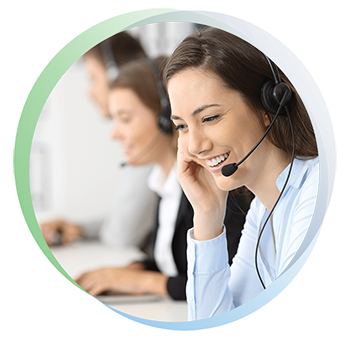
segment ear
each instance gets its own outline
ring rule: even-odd
[[[269,116],[268,112],[266,112],[265,111],[264,116],[263,121],[264,119],[264,124],[267,128],[271,123],[270,114]]]

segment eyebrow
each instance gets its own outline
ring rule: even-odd
[[[117,111],[118,112],[110,113],[110,114],[112,118],[114,118],[121,115],[125,114],[129,114],[132,112],[128,109],[121,109]]]
[[[194,117],[200,113],[208,108],[213,107],[220,106],[222,105],[216,104],[208,104],[201,106],[194,110],[191,114],[192,117]],[[180,119],[183,120],[182,118],[174,115],[173,116],[172,114],[171,119],[176,120]]]

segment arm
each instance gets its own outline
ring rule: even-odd
[[[238,306],[252,298],[263,290],[256,273],[254,263],[255,248],[258,228],[253,218],[259,213],[256,210],[256,200],[252,202],[252,207],[248,213],[240,241],[237,253],[233,260],[231,267],[229,268],[227,247],[226,230],[218,237],[212,240],[204,241],[198,241],[193,239],[193,233],[190,232],[188,236],[188,257],[189,267],[188,271],[187,296],[189,304],[189,315],[190,319],[197,319],[206,318],[226,312]]]
[[[146,294],[154,294],[162,296],[167,296],[168,294],[166,287],[168,278],[159,272],[144,270],[142,263],[134,263],[128,266],[120,268],[110,267],[100,269],[85,273],[75,279],[76,283],[80,285],[85,290],[90,294],[94,296],[104,293],[109,293],[116,294],[120,293],[125,294],[141,295]]]
[[[193,221],[193,229],[190,230],[187,237],[188,241],[187,257],[188,265],[188,278],[186,291],[189,315],[190,320],[207,317],[233,308],[232,302],[227,286],[230,276],[230,272],[228,262],[227,245],[225,231],[223,234],[223,225],[226,207],[227,192],[221,191],[217,186],[212,175],[205,169],[182,150],[179,143],[177,159],[178,168],[177,172],[179,181],[188,199],[192,206],[194,214]],[[219,295],[217,290],[218,284],[221,287]]]
[[[186,288],[186,292],[188,305],[188,316],[189,320],[201,319],[225,312],[234,308],[232,297],[228,288],[228,284],[230,277],[230,269],[228,263],[227,245],[226,236],[226,230],[219,236],[214,239],[206,241],[198,241],[193,238],[193,229],[188,231],[188,248],[187,252],[188,264],[188,279]]]

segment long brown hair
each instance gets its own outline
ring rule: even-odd
[[[130,62],[121,68],[118,77],[110,85],[110,89],[123,88],[128,88],[135,92],[143,103],[158,115],[161,113],[161,108],[160,97],[157,85],[157,79],[162,73],[162,68],[167,58],[162,56],[153,60],[143,59],[135,60]],[[151,66],[152,61],[159,70],[159,74],[155,74]]]
[[[164,69],[164,83],[167,84],[173,75],[189,68],[194,68],[212,72],[220,77],[224,86],[239,91],[246,102],[253,110],[257,116],[263,128],[267,129],[264,123],[265,110],[260,100],[260,90],[263,84],[272,78],[271,70],[263,54],[256,48],[247,42],[232,34],[216,28],[209,28],[195,32],[184,39],[169,58]],[[278,69],[282,80],[290,86],[293,92],[293,96],[289,105],[295,138],[295,155],[300,157],[315,158],[318,154],[316,140],[312,125],[306,109],[294,87],[282,71]],[[288,117],[280,116],[276,121],[267,137],[276,146],[291,155],[293,146],[291,132]],[[271,121],[272,114],[267,113]]]

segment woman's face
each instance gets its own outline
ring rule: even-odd
[[[142,165],[154,162],[158,162],[158,158],[161,157],[160,143],[156,143],[148,152],[148,146],[153,145],[159,134],[159,130],[155,113],[142,102],[134,91],[128,88],[118,88],[111,91],[109,98],[109,106],[111,114],[114,120],[114,126],[111,135],[112,138],[118,140],[122,147],[128,163],[131,165]]]
[[[188,69],[174,75],[169,81],[168,88],[172,111],[172,118],[179,131],[179,144],[183,151],[197,163],[210,171],[220,189],[229,191],[242,186],[253,185],[257,178],[257,174],[264,165],[264,159],[267,155],[269,142],[265,140],[239,168],[233,176],[225,177],[221,174],[221,170],[224,165],[231,163],[237,163],[246,155],[262,136],[264,132],[253,111],[244,101],[239,92],[223,86],[221,81],[215,74],[195,69]]]

